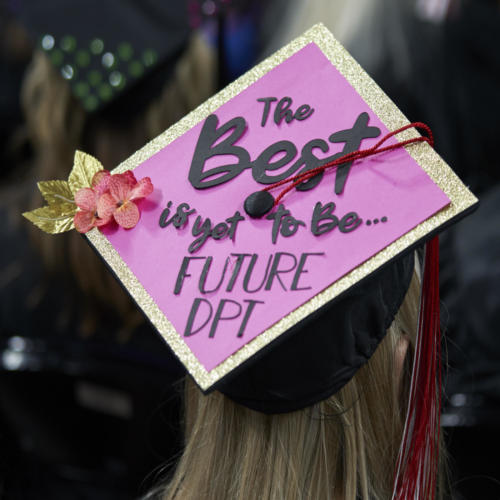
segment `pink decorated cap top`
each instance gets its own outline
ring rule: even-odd
[[[137,178],[148,178],[154,187],[152,194],[138,203],[142,220],[131,232],[121,227],[88,232],[89,238],[203,390],[208,390],[264,350],[272,350],[280,338],[290,330],[307,332],[307,319],[380,268],[397,259],[477,202],[428,144],[422,142],[351,160],[302,180],[273,207],[268,207],[260,214],[253,213],[247,200],[270,186],[356,151],[372,148],[387,135],[409,122],[323,26],[317,26],[212,98],[126,161],[116,172],[132,169]],[[386,147],[420,136],[413,128],[387,140]],[[113,196],[112,192],[104,201],[103,217]],[[282,187],[268,191],[274,200]]]

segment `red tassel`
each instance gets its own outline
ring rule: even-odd
[[[393,500],[408,500],[413,499],[434,500],[436,492],[440,429],[441,397],[441,345],[439,307],[439,245],[438,236],[434,236],[426,245],[417,339],[406,422],[397,463],[393,494]]]

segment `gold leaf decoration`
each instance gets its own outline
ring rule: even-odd
[[[53,180],[49,181],[44,181],[38,182],[38,188],[50,207],[61,207],[60,212],[68,212],[73,208],[75,208],[74,196],[67,181],[59,180]]]
[[[50,234],[56,234],[68,231],[74,228],[73,218],[77,208],[75,204],[73,209],[67,211],[61,210],[62,206],[45,206],[32,211],[23,213],[23,216],[29,220],[43,231]]]
[[[80,151],[76,151],[75,154],[73,168],[68,178],[68,182],[73,195],[81,188],[87,188],[91,187],[92,178],[98,171],[103,170],[103,166],[97,159],[90,155]]]

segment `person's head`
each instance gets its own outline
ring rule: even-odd
[[[30,140],[34,150],[34,167],[31,173],[34,180],[49,178],[66,179],[70,170],[75,150],[83,150],[99,159],[106,169],[112,169],[143,145],[207,99],[215,91],[216,67],[214,51],[199,37],[194,35],[178,59],[158,95],[152,99],[143,111],[123,120],[114,119],[113,111],[90,113],[85,110],[80,100],[73,95],[68,83],[41,50],[35,51],[31,65],[25,77],[21,96]],[[121,288],[88,246],[82,243],[80,235],[75,232],[67,233],[54,238],[37,230],[32,230],[30,235],[36,248],[40,251],[46,268],[49,272],[74,276],[79,289],[83,291],[84,302],[79,304],[79,308],[84,311],[84,321],[81,327],[83,335],[91,334],[100,318],[98,312],[111,303],[123,320],[126,336],[143,319]],[[126,107],[130,104],[128,95],[123,95],[112,106]],[[41,204],[38,192],[32,202],[33,206]]]
[[[173,477],[165,489],[159,492],[159,498],[184,500],[191,499],[316,499],[369,500],[391,498],[395,474],[396,462],[404,427],[411,374],[412,350],[415,343],[420,282],[415,273],[405,298],[386,335],[371,358],[342,389],[326,399],[306,408],[288,413],[268,415],[243,407],[217,391],[205,397],[190,379],[186,379],[185,398],[185,450]]]

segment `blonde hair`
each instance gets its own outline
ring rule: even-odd
[[[189,500],[193,499],[216,500],[282,500],[314,499],[379,500],[391,498],[396,461],[403,430],[411,368],[407,362],[400,380],[396,375],[395,352],[402,335],[407,335],[411,346],[415,343],[419,289],[419,281],[415,274],[405,299],[393,323],[373,356],[339,392],[327,399],[308,408],[292,413],[277,415],[264,415],[241,406],[216,392],[204,397],[190,379],[186,383],[185,398],[185,449],[174,475],[166,488],[156,494],[163,500]]]
[[[36,180],[67,179],[72,166],[75,150],[80,149],[97,157],[106,169],[110,170],[134,152],[208,98],[215,91],[216,71],[215,54],[198,36],[194,36],[186,50],[177,63],[173,75],[166,84],[158,98],[139,116],[131,118],[129,123],[120,126],[107,122],[98,114],[94,116],[87,114],[71,92],[70,87],[57,72],[43,52],[35,52],[32,63],[23,83],[21,96],[29,134],[35,153],[34,176]],[[50,274],[57,273],[74,277],[79,288],[83,293],[83,300],[79,300],[78,309],[83,312],[83,320],[80,326],[81,334],[85,336],[93,332],[111,304],[123,322],[120,334],[125,339],[136,326],[143,321],[142,315],[89,247],[75,231],[54,237],[43,233],[32,226],[30,236],[33,244],[40,252],[46,269]],[[33,208],[44,204],[38,192],[32,202]],[[126,106],[125,95],[122,104]]]

